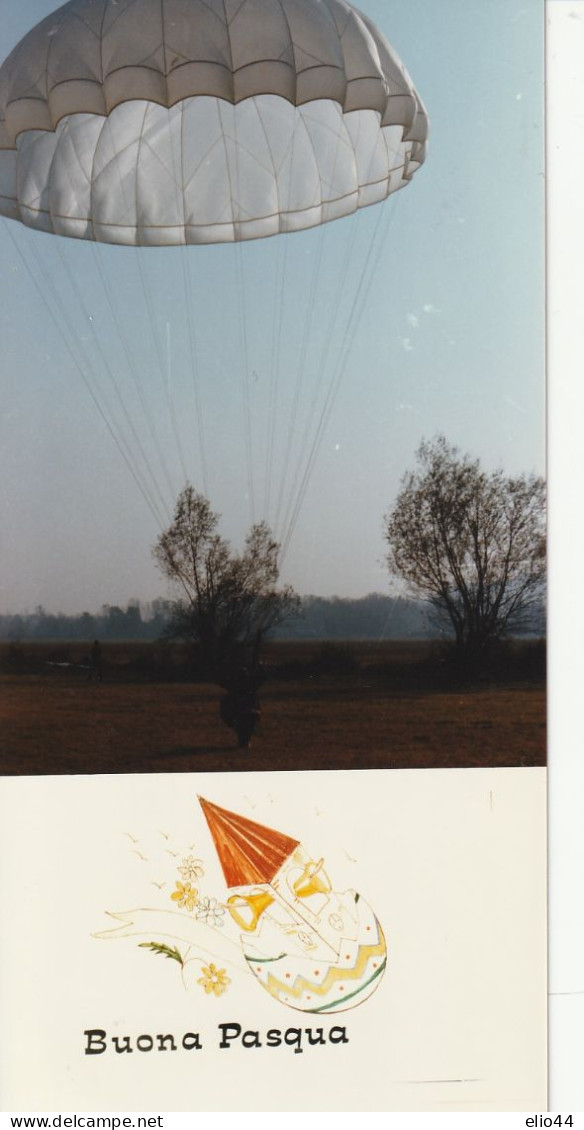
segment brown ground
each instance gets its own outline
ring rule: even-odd
[[[0,650],[0,772],[10,775],[29,774],[252,770],[349,769],[540,765],[545,763],[545,691],[542,676],[520,664],[500,677],[470,687],[445,680],[439,666],[428,664],[428,644],[342,645],[317,654],[313,645],[273,644],[268,659],[273,666],[261,693],[262,719],[248,752],[238,752],[232,733],[220,722],[218,704],[222,692],[217,687],[144,675],[144,656],[152,644],[104,645],[104,681],[89,681],[85,669],[48,665],[49,645],[26,645],[26,656],[8,659],[8,644]],[[82,661],[88,647],[67,645],[67,659]],[[136,656],[142,656],[142,674],[136,674]]]

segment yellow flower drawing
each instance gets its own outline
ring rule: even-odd
[[[177,889],[169,896],[173,901],[177,902],[179,907],[184,907],[189,911],[193,911],[198,902],[198,891],[189,883],[184,883],[177,881],[175,885]]]
[[[207,994],[213,993],[217,996],[221,995],[227,990],[227,986],[231,983],[231,980],[226,974],[224,969],[217,970],[214,964],[211,963],[208,967],[202,967],[203,977],[198,979],[198,984],[203,986]]]

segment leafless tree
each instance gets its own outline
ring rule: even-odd
[[[542,599],[545,576],[545,485],[543,479],[532,474],[508,478],[501,469],[488,474],[479,463],[440,437],[422,443],[417,453],[417,469],[404,475],[397,500],[385,520],[385,533],[389,547],[388,562],[390,573],[405,580],[413,592],[429,601],[439,622],[451,629],[459,656],[471,661],[481,661],[495,641],[526,627],[535,605]]]
[[[205,669],[211,677],[221,685],[227,685],[237,663],[258,664],[261,642],[270,630],[298,610],[299,599],[290,587],[278,588],[279,568],[279,546],[265,523],[254,524],[246,538],[243,552],[238,555],[217,531],[219,516],[212,511],[209,501],[188,483],[178,497],[172,523],[159,537],[153,549],[153,555],[162,573],[173,582],[181,594],[173,609],[172,632],[196,644]]]

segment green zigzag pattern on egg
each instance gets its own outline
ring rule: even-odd
[[[386,967],[387,949],[382,929],[377,919],[372,915],[377,933],[377,943],[343,942],[340,952],[350,964],[334,964],[321,962],[310,978],[304,972],[311,959],[294,957],[284,953],[273,959],[262,959],[249,953],[244,954],[251,970],[262,985],[270,994],[283,1003],[303,1011],[316,1013],[334,1011],[351,1001],[351,1007],[368,997],[377,987]]]

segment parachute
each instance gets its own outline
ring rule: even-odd
[[[404,68],[372,23],[343,0],[162,0],[72,0],[27,34],[0,70],[0,211],[33,227],[63,235],[123,244],[157,245],[245,240],[314,226],[381,200],[408,182],[423,160],[428,119]]]
[[[0,214],[35,230],[95,243],[152,248],[245,242],[321,226],[382,201],[407,185],[426,158],[427,113],[401,61],[370,19],[343,0],[70,0],[26,34],[0,68]],[[335,375],[323,397],[304,464],[296,472],[296,497],[289,496],[288,517],[296,513],[338,381]],[[244,260],[237,259],[242,366],[249,368]],[[183,267],[191,347],[193,338],[190,267]],[[251,448],[249,393],[244,392],[247,444]],[[272,334],[276,342],[283,314],[275,313]],[[305,356],[309,344],[300,340],[297,352]],[[164,349],[156,344],[162,370]],[[362,278],[354,302],[361,299]],[[114,318],[116,303],[109,295]]]

